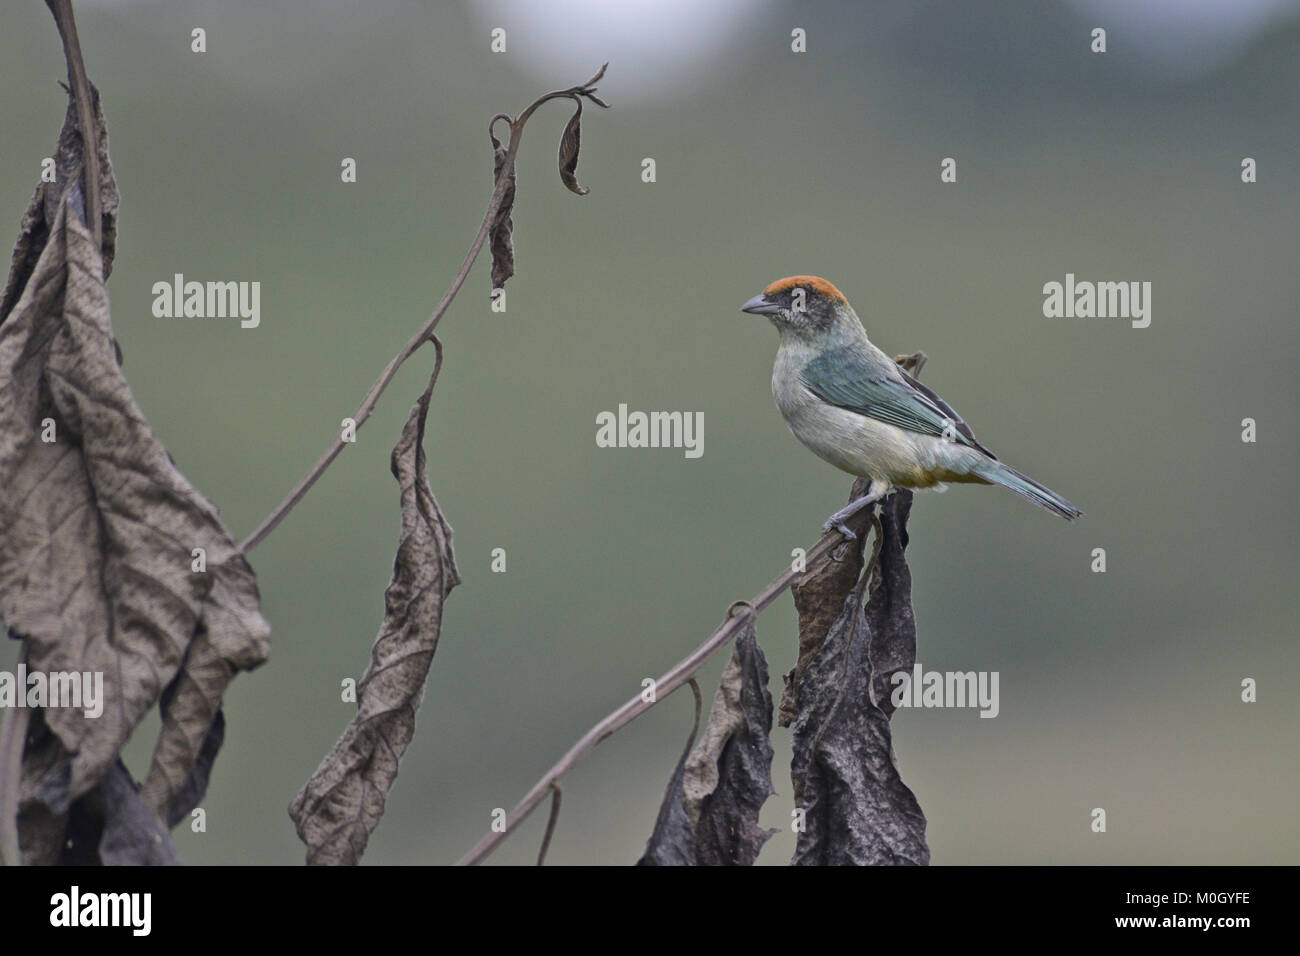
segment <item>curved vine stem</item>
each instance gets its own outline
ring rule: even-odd
[[[23,755],[30,717],[30,709],[26,707],[6,708],[0,723],[0,866],[22,866],[22,860],[17,821]],[[17,664],[26,662],[27,648],[25,640],[20,647]]]
[[[688,683],[710,658],[725,647],[738,633],[746,620],[751,619],[768,607],[789,587],[799,573],[789,566],[753,598],[732,605],[724,622],[690,654],[674,665],[657,680],[655,700],[647,701],[639,694],[608,715],[588,731],[531,788],[508,815],[503,830],[489,832],[458,861],[457,865],[475,865],[483,861],[538,806],[559,780],[603,741]],[[810,571],[844,540],[839,531],[831,530],[807,553],[804,567]]]
[[[100,175],[98,151],[98,133],[91,90],[82,55],[71,0],[45,0],[55,20],[62,40],[71,88],[74,99],[82,141],[82,176],[87,224],[91,231],[95,252],[102,256],[102,216],[100,198]]]
[[[463,285],[488,235],[506,192],[527,121],[540,106],[553,99],[585,97],[602,106],[606,105],[594,93],[594,85],[604,74],[607,63],[586,83],[564,90],[548,92],[534,101],[514,121],[506,114],[496,114],[490,124],[490,128],[503,118],[509,121],[510,135],[507,153],[481,224],[460,268],[434,310],[406,344],[388,364],[352,416],[358,430],[370,416],[375,406],[403,363],[430,337]],[[343,450],[346,444],[340,434],[312,467],[283,500],[241,544],[241,551],[248,553],[266,538],[302,499]]]
[[[539,851],[537,866],[543,866],[557,823],[561,805],[562,795],[562,787],[558,781],[551,785],[552,797],[552,804],[547,826]]]

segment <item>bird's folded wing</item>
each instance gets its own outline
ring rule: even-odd
[[[995,457],[975,439],[968,425],[953,409],[936,394],[899,369],[874,363],[858,349],[850,346],[825,352],[806,366],[800,376],[803,384],[823,401],[912,432],[938,437],[945,437]]]

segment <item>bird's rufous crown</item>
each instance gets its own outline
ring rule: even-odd
[[[838,302],[847,304],[845,297],[832,283],[820,277],[808,275],[799,275],[783,278],[775,281],[763,290],[763,295],[776,295],[796,287],[807,287],[814,295],[820,295]]]

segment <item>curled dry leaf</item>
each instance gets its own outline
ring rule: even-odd
[[[579,195],[586,195],[590,189],[580,186],[576,177],[576,169],[579,157],[581,141],[581,117],[583,108],[582,99],[575,96],[577,107],[575,112],[566,125],[561,138],[558,155],[558,161],[560,177],[564,185],[571,191]]]
[[[182,861],[171,840],[168,830],[141,798],[125,765],[119,760],[112,764],[101,783],[73,804],[58,862],[62,865],[79,866],[140,866],[181,865]]]
[[[438,372],[436,368],[425,392],[413,408],[392,455],[391,467],[400,487],[402,529],[390,583],[385,593],[385,618],[372,649],[370,664],[357,686],[357,712],[335,745],[290,804],[289,812],[306,847],[308,864],[351,865],[359,862],[370,836],[383,815],[387,796],[397,776],[399,760],[415,734],[415,716],[438,642],[445,598],[460,581],[452,548],[452,530],[441,513],[427,479],[423,440],[427,410]]]
[[[26,643],[28,671],[102,675],[102,716],[86,717],[84,708],[50,708],[44,713],[56,751],[24,755],[21,802],[39,801],[61,826],[71,805],[101,783],[131,732],[168,686],[176,684],[142,798],[163,819],[198,761],[225,686],[236,671],[261,664],[269,653],[269,628],[261,615],[254,575],[211,504],[189,484],[149,428],[120,371],[104,280],[110,271],[118,197],[108,157],[107,133],[95,97],[96,144],[100,160],[103,243],[96,249],[86,224],[80,175],[82,143],[72,106],[59,139],[57,183],[42,183],[25,215],[0,309],[0,541],[0,616]],[[207,571],[192,571],[195,548],[204,550]]]
[[[753,865],[764,843],[775,832],[758,827],[760,808],[773,792],[771,781],[773,703],[768,687],[768,668],[750,615],[725,669],[703,734],[694,748],[680,760],[671,779],[652,835],[639,865]]]
[[[164,718],[164,732],[158,743],[155,758],[142,790],[144,800],[151,806],[160,807],[162,818],[168,827],[174,827],[189,815],[205,795],[213,766],[224,740],[226,720],[219,706],[211,713],[205,703],[213,697],[196,683],[195,675],[203,672],[188,659],[202,654],[201,635],[191,646],[186,666],[163,694],[160,705]],[[188,690],[192,699],[190,704],[177,700],[183,690]],[[181,754],[193,754],[193,761],[181,760]],[[188,772],[183,775],[175,771],[188,765]],[[216,676],[221,676],[221,668],[217,668]]]
[[[492,259],[491,274],[492,290],[503,288],[506,281],[514,275],[514,254],[512,237],[513,229],[512,212],[516,191],[516,171],[513,162],[507,174],[508,182],[490,229],[489,236]],[[490,128],[490,132],[494,153],[494,183],[499,183],[508,153],[507,147],[500,142]]]
[[[875,507],[858,512],[847,523],[857,536],[855,541],[842,542],[832,551],[828,560],[802,575],[792,583],[791,591],[798,618],[798,658],[794,669],[785,676],[785,686],[779,707],[778,722],[781,727],[789,727],[799,711],[799,692],[804,671],[813,658],[819,653],[830,628],[842,613],[844,600],[857,581],[866,563],[863,554],[863,542],[873,538]],[[849,496],[850,502],[866,493],[868,482],[860,479],[854,483]]]
[[[909,541],[906,524],[914,496],[910,491],[904,496],[897,492],[880,510],[881,536],[865,615],[872,637],[870,648],[870,664],[873,677],[872,700],[891,719],[895,709],[892,697],[894,675],[899,672],[911,673],[916,662],[917,632],[911,598],[911,577],[904,553]]]
[[[875,563],[868,566],[842,600],[841,611],[815,648],[805,656],[805,629],[821,630],[809,607],[800,607],[801,656],[794,706],[792,775],[797,806],[806,811],[792,863],[803,865],[849,865],[928,864],[930,855],[925,840],[925,818],[911,790],[903,783],[893,758],[890,722],[889,676],[898,669],[910,669],[915,657],[915,626],[911,610],[910,577],[904,555],[912,493],[904,489],[894,493],[880,509],[881,538]],[[823,579],[805,583],[820,586],[817,608],[836,597],[844,577],[832,567]]]
[[[914,378],[919,378],[922,369],[928,359],[925,353],[920,351],[910,354],[902,354],[894,356],[894,361],[905,371]]]

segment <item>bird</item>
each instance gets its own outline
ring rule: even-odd
[[[843,471],[869,481],[866,493],[830,516],[823,526],[823,535],[835,529],[850,540],[857,536],[844,522],[864,508],[887,497],[898,487],[920,489],[955,483],[998,484],[1068,521],[1083,516],[1083,512],[1057,493],[1002,462],[978,441],[963,418],[932,390],[919,382],[869,340],[862,322],[843,294],[829,281],[809,274],[778,279],[741,306],[741,312],[766,316],[781,334],[770,383],[775,402],[793,435],[818,456]]]

